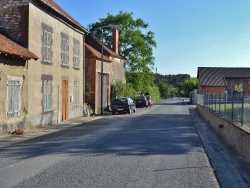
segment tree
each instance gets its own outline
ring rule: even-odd
[[[127,59],[126,64],[126,70],[129,72],[140,72],[146,74],[150,72],[154,66],[153,48],[157,47],[154,38],[154,33],[151,31],[147,31],[149,25],[139,18],[134,20],[133,13],[128,13],[120,11],[117,15],[107,14],[107,18],[100,18],[99,22],[94,23],[87,25],[91,33],[100,38],[101,32],[97,28],[104,26],[110,25],[114,25],[118,26],[119,32],[119,51],[121,55]],[[103,37],[105,44],[112,46],[111,33],[106,28],[103,32]]]
[[[234,90],[239,93],[242,93],[244,91],[243,84],[235,84],[234,86]]]
[[[184,94],[185,96],[189,96],[190,92],[195,91],[193,90],[198,90],[198,79],[196,78],[191,78],[186,80],[185,80],[182,86],[184,90]]]

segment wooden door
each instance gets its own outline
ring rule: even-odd
[[[68,80],[63,80],[62,83],[62,121],[64,121],[68,119]]]

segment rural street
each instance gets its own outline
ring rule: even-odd
[[[250,187],[248,180],[249,176],[249,168],[241,169],[246,163],[242,158],[227,154],[233,149],[223,145],[216,135],[212,132],[197,114],[193,105],[188,106],[182,100],[174,98],[147,108],[140,108],[134,113],[130,114],[106,115],[93,121],[86,122],[63,130],[25,140],[16,141],[10,144],[4,143],[0,149],[0,188],[12,187],[23,188],[44,187],[48,188],[63,187],[99,187],[111,188],[126,187],[149,187],[153,188],[160,187],[166,188],[193,187],[207,187],[211,188],[222,187]]]

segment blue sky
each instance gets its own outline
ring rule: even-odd
[[[53,0],[69,14],[86,28],[91,23],[97,22],[101,18],[106,17],[108,13],[115,15],[120,11],[132,13],[134,18],[140,18],[149,24],[149,30],[155,33],[155,39],[158,47],[154,49],[155,65],[157,72],[164,75],[173,74],[189,74],[193,77],[197,77],[197,67],[250,67],[250,0],[154,0],[87,0]]]

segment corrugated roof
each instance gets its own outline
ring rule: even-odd
[[[87,44],[85,44],[85,46],[86,52],[90,52],[95,58],[100,59],[102,58],[102,54],[89,45]],[[103,60],[106,61],[112,62],[107,56],[103,55]]]
[[[198,72],[197,77],[201,86],[226,86],[225,78],[250,78],[250,68],[240,67],[235,68],[223,67],[198,67]]]
[[[52,0],[36,0],[44,4],[48,7],[53,9],[54,11],[58,13],[64,18],[68,21],[72,23],[76,26],[82,31],[88,33],[89,31],[78,22],[66,12],[58,5]]]
[[[0,53],[3,54],[12,56],[24,59],[33,59],[37,60],[38,58],[38,57],[27,49],[23,47],[11,40],[4,36],[5,35],[0,34]]]
[[[101,53],[102,46],[102,42],[98,39],[92,34],[88,33],[90,34],[86,35],[85,39],[85,43],[90,45],[93,48],[100,53]],[[108,56],[112,56],[123,60],[127,60],[125,58],[120,55],[116,53],[108,47],[107,46],[103,44],[103,54]]]

